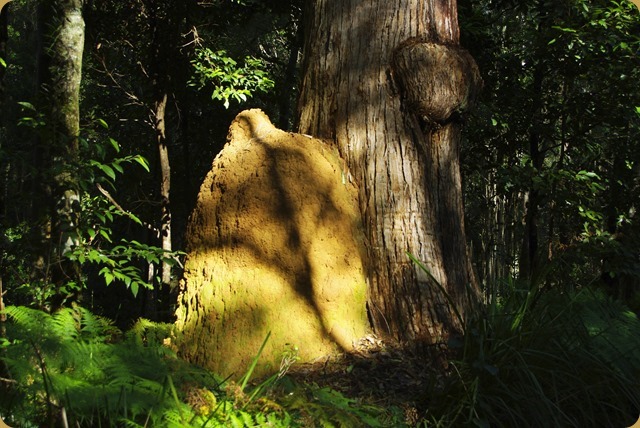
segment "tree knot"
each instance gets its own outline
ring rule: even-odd
[[[428,123],[441,124],[454,120],[470,108],[477,97],[482,87],[482,80],[478,67],[470,54],[458,46],[435,43],[416,38],[409,38],[394,50],[392,58],[392,68],[394,79],[400,90],[403,98],[412,112]]]

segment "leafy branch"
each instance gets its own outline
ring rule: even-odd
[[[244,60],[244,64],[240,65],[223,50],[213,51],[209,48],[197,47],[196,52],[196,58],[190,62],[194,69],[194,75],[189,84],[200,89],[209,86],[213,87],[211,99],[223,101],[225,108],[229,107],[231,99],[243,103],[257,91],[266,92],[274,87],[274,81],[269,78],[262,60],[248,56]]]

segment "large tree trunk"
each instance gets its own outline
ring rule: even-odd
[[[304,71],[299,108],[299,132],[334,140],[359,189],[359,202],[368,240],[369,314],[377,333],[405,340],[416,340],[428,343],[439,342],[461,327],[450,300],[464,318],[476,297],[477,289],[465,238],[459,158],[460,142],[460,114],[474,98],[481,84],[479,73],[471,57],[459,47],[456,1],[380,0],[312,0],[308,3]],[[420,270],[407,256],[407,251],[424,262],[431,275]],[[436,281],[446,290],[447,298]]]

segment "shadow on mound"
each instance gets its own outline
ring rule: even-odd
[[[227,144],[215,160],[200,190],[197,203],[187,229],[187,260],[177,310],[177,325],[182,334],[179,344],[180,353],[188,359],[221,375],[241,376],[248,367],[268,332],[272,332],[257,369],[258,375],[278,370],[283,351],[295,345],[303,361],[309,361],[337,350],[349,350],[367,331],[365,274],[363,265],[364,245],[355,187],[347,181],[341,167],[343,163],[331,146],[319,140],[276,129],[261,110],[248,110],[239,114],[231,125]]]

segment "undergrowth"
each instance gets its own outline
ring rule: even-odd
[[[15,305],[6,309],[5,337],[0,339],[0,415],[10,426],[143,427],[405,427],[399,409],[377,407],[358,399],[350,398],[331,388],[297,382],[286,375],[286,368],[258,384],[250,382],[254,364],[238,382],[221,378],[179,359],[172,345],[173,325],[140,320],[124,333],[110,322],[77,305],[52,314]],[[640,322],[633,312],[603,293],[587,288],[577,291],[530,289],[508,284],[494,297],[482,313],[467,321],[462,339],[449,343],[453,355],[446,375],[441,374],[415,396],[424,398],[420,407],[426,409],[420,427],[630,427],[640,413]]]
[[[568,291],[519,288],[512,283],[502,288],[502,295],[494,296],[485,313],[468,321],[463,339],[450,344],[457,356],[450,362],[450,374],[440,389],[428,393],[426,426],[449,427],[466,426],[489,427],[623,427],[632,425],[640,411],[640,323],[636,315],[619,302],[611,299],[602,292],[587,288],[577,291]]]
[[[140,320],[125,334],[108,321],[77,305],[51,314],[30,308],[13,306],[6,309],[9,320],[5,325],[6,335],[0,341],[0,417],[11,426],[28,427],[42,426],[119,427],[314,427],[398,426],[393,422],[384,424],[385,413],[380,409],[357,402],[327,388],[297,383],[280,372],[256,385],[249,383],[253,365],[239,382],[221,379],[178,358],[171,344],[173,329],[172,325]]]

